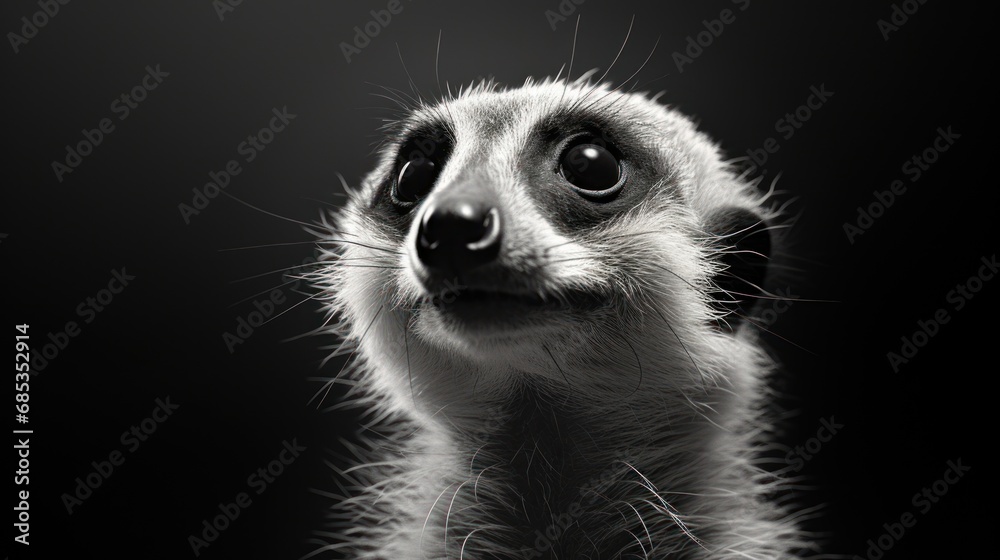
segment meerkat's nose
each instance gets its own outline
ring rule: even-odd
[[[498,257],[502,232],[501,215],[496,205],[480,193],[460,192],[446,195],[430,202],[424,209],[420,218],[417,243],[417,254],[422,263],[429,268],[458,273],[489,263]]]

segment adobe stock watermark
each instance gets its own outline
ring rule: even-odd
[[[901,367],[906,364],[916,356],[920,349],[928,345],[931,339],[941,331],[943,325],[947,324],[952,318],[947,307],[941,307],[934,312],[928,320],[917,320],[917,328],[910,336],[900,336],[901,344],[898,351],[891,351],[886,354],[888,362],[894,373],[898,373]],[[958,284],[945,295],[945,301],[951,305],[951,310],[955,312],[962,310],[984,287],[986,283],[994,277],[1000,269],[1000,265],[997,261],[996,253],[989,257],[982,256],[976,273],[968,278],[963,282]]]
[[[774,324],[780,315],[787,311],[795,302],[800,296],[792,293],[791,287],[785,287],[775,290],[773,296],[765,300],[769,302],[762,310],[755,312],[756,319],[753,324],[759,327],[768,327]]]
[[[235,353],[237,347],[245,342],[261,327],[274,317],[280,306],[284,305],[287,300],[286,290],[295,293],[303,280],[300,276],[286,286],[271,290],[265,297],[253,300],[252,304],[254,309],[243,316],[237,316],[235,323],[235,327],[232,332],[228,331],[223,332],[222,339],[230,354]],[[289,267],[292,271],[306,268],[318,262],[315,250],[314,254],[302,260],[298,266]]]
[[[543,15],[550,26],[551,30],[555,31],[558,25],[568,20],[576,11],[578,7],[585,3],[586,0],[560,0],[555,10],[551,9],[546,10]]]
[[[896,179],[890,183],[889,188],[883,191],[871,191],[875,200],[864,207],[857,207],[857,216],[853,222],[844,222],[842,227],[850,244],[854,244],[857,238],[871,229],[877,219],[884,215],[887,210],[892,207],[898,197],[906,193],[907,189],[907,183],[900,179]],[[909,181],[911,185],[917,182],[930,167],[940,159],[941,154],[948,151],[961,136],[953,131],[951,125],[946,128],[938,126],[937,135],[928,147],[905,161],[900,168],[901,172]]]
[[[243,344],[254,334],[255,330],[264,325],[288,299],[282,289],[274,289],[264,298],[253,301],[254,310],[248,312],[246,316],[239,316],[236,320],[236,325],[232,332],[227,331],[222,334],[223,340],[230,354],[234,353],[239,345]]]
[[[234,177],[240,174],[244,170],[239,159],[231,159],[218,171],[210,171],[208,174],[210,181],[201,187],[192,189],[193,196],[190,204],[178,203],[178,209],[185,225],[190,224],[192,217],[198,215],[207,208],[212,199],[218,196],[219,192],[228,187]],[[250,135],[236,146],[236,151],[242,158],[242,163],[249,163],[255,160],[275,138],[277,134],[285,130],[290,123],[297,115],[288,112],[287,106],[283,106],[280,110],[276,108],[271,109],[272,116],[266,125],[255,133]]]
[[[82,321],[84,325],[92,323],[97,315],[112,303],[116,295],[122,293],[136,277],[128,273],[125,266],[119,269],[110,271],[111,277],[106,286],[79,303],[75,308],[76,314]],[[37,376],[66,348],[72,339],[80,335],[82,331],[80,323],[74,320],[70,320],[65,323],[63,327],[55,332],[50,331],[47,335],[47,341],[37,349],[32,349],[31,369],[33,375]]]
[[[82,163],[84,158],[90,155],[116,128],[115,122],[109,116],[100,120],[95,128],[80,130],[83,138],[74,145],[65,145],[66,154],[62,161],[53,160],[51,166],[58,182],[62,183],[65,175],[71,173]],[[150,92],[156,89],[170,73],[161,70],[160,65],[156,63],[155,67],[147,65],[145,69],[146,73],[137,85],[114,99],[110,104],[109,110],[116,115],[119,122],[123,121],[146,99]]]
[[[836,422],[834,415],[827,418],[822,418],[820,421],[821,425],[814,436],[809,438],[802,444],[789,449],[784,459],[792,471],[799,472],[804,468],[806,462],[811,460],[821,451],[825,444],[831,441],[845,426]]]
[[[432,307],[439,309],[454,302],[460,295],[462,291],[469,287],[458,282],[460,278],[456,277],[449,280],[445,280],[441,288],[433,293],[426,301]]]
[[[439,309],[452,303],[459,297],[462,291],[469,287],[459,283],[458,276],[444,281],[442,287],[423,299],[424,303],[435,309]],[[392,343],[396,351],[403,353],[407,352],[408,336],[404,334],[404,336],[399,338],[394,338]]]
[[[30,441],[31,437],[21,438],[19,433],[15,431],[15,436],[14,440],[16,443],[13,447],[17,455],[17,468],[14,472],[14,485],[19,488],[16,494],[17,505],[13,509],[16,522],[12,524],[18,533],[14,541],[26,546],[30,546],[30,530],[31,520],[30,471],[31,461],[30,450],[31,446]]]
[[[212,0],[212,6],[220,22],[224,21],[226,15],[236,10],[234,9],[243,3],[243,0]]]
[[[692,63],[723,34],[725,27],[735,22],[737,13],[744,11],[750,6],[750,0],[731,0],[732,4],[738,7],[739,12],[735,12],[728,8],[722,9],[717,18],[709,20],[702,20],[703,30],[693,35],[689,35],[685,39],[686,44],[683,53],[679,51],[674,51],[671,57],[679,73],[683,73],[685,66]]]
[[[339,46],[348,64],[352,63],[352,57],[359,54],[391,23],[393,16],[402,13],[404,6],[400,0],[389,0],[383,9],[369,11],[372,19],[360,26],[353,27],[355,33],[350,43],[342,41]]]
[[[547,526],[544,532],[535,529],[534,549],[523,552],[523,558],[537,558],[549,551],[562,535],[582,516],[588,511],[588,507],[593,505],[604,496],[604,491],[621,478],[624,473],[629,472],[628,464],[633,462],[631,455],[626,455],[623,459],[616,461],[581,487],[579,498],[574,501]]]
[[[149,416],[144,419],[121,434],[120,441],[125,450],[115,449],[108,454],[106,459],[91,462],[92,471],[84,476],[75,478],[76,485],[73,491],[62,494],[61,499],[69,515],[74,514],[74,508],[78,507],[91,497],[116,470],[124,464],[127,454],[134,453],[180,406],[172,403],[169,396],[155,399],[155,406]]]
[[[60,7],[68,4],[71,0],[38,0],[37,5],[40,9],[29,16],[25,16],[20,19],[21,23],[20,34],[13,32],[8,32],[7,37],[15,54],[19,53],[21,47],[37,36],[40,30],[44,28],[60,11]]]
[[[231,502],[219,503],[217,507],[218,513],[202,521],[200,533],[188,535],[187,540],[194,556],[198,557],[201,553],[218,539],[222,532],[228,529],[253,502],[251,495],[248,491],[240,491]],[[297,438],[293,438],[290,442],[286,440],[282,441],[282,449],[276,457],[264,466],[257,469],[247,477],[246,484],[256,495],[260,495],[284,473],[286,468],[292,464],[307,448],[297,443]]]
[[[915,14],[919,9],[928,0],[905,0],[898,4],[892,4],[890,13],[887,20],[883,19],[877,20],[876,24],[886,43],[890,38],[890,34],[897,31],[909,21],[909,17]]]
[[[439,136],[437,137],[424,137],[411,140],[412,148],[407,151],[402,150],[398,153],[396,158],[399,168],[403,168],[408,163],[420,163],[430,158],[443,149],[442,146],[447,145],[447,140]]]
[[[786,141],[791,139],[802,126],[808,121],[833,97],[835,93],[826,89],[824,82],[817,86],[809,86],[810,93],[805,102],[791,112],[787,113],[776,121],[773,127],[775,131],[780,134],[782,139]],[[753,163],[749,168],[749,174],[755,173],[769,160],[770,156],[778,152],[782,146],[776,137],[769,137],[763,142],[761,147],[747,149],[746,154]]]
[[[913,495],[911,499],[911,504],[917,511],[904,511],[897,521],[892,521],[883,524],[884,532],[877,537],[867,541],[867,548],[864,556],[854,555],[851,560],[879,560],[905,536],[906,532],[917,524],[918,516],[928,513],[934,505],[938,503],[961,478],[970,471],[972,467],[962,464],[962,459],[948,460],[942,477]]]

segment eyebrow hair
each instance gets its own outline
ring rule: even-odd
[[[452,138],[454,137],[451,124],[439,115],[434,115],[429,118],[416,118],[412,115],[405,118],[388,120],[378,129],[389,142],[404,142],[408,139],[423,135],[436,135],[435,133],[442,132]]]
[[[607,114],[603,114],[588,108],[578,107],[561,107],[545,116],[532,127],[545,138],[552,139],[564,136],[568,133],[581,132],[591,132],[610,140],[622,136],[621,127],[616,125],[613,119],[609,119]]]
[[[582,122],[603,127],[611,126],[610,120],[600,113],[587,108],[577,107],[559,107],[554,111],[547,114],[539,123],[542,126],[553,128],[571,128],[578,125]]]
[[[431,119],[417,119],[410,117],[398,120],[387,121],[380,129],[383,134],[375,147],[375,151],[387,151],[393,158],[397,158],[400,152],[407,144],[415,139],[423,137],[428,138],[438,138],[442,136],[453,145],[456,141],[453,126],[439,115],[434,115]]]

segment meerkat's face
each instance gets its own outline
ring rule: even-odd
[[[760,224],[763,212],[750,186],[735,176],[720,158],[717,148],[683,116],[645,97],[585,83],[544,82],[499,92],[485,85],[433,106],[418,108],[391,127],[378,164],[336,220],[331,237],[341,240],[332,272],[341,312],[349,316],[359,339],[366,327],[377,329],[374,338],[386,341],[407,335],[406,349],[460,356],[485,363],[516,362],[556,353],[570,359],[651,336],[661,339],[654,344],[676,345],[678,332],[710,327],[721,313],[710,301],[719,295],[715,281],[724,266],[719,248],[735,241],[714,236]]]

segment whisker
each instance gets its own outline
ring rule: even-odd
[[[401,108],[405,110],[409,110],[406,104],[393,97],[378,93],[373,92],[368,95],[385,99],[397,104]]]
[[[635,86],[629,90],[631,92],[645,87],[650,84],[660,80],[669,76],[671,74],[667,73],[642,83]],[[653,102],[658,101],[659,97],[665,94],[667,92],[665,90],[659,92],[649,99]]]
[[[341,173],[337,172],[336,174],[342,187],[347,195],[357,194],[357,191],[351,187],[349,185],[344,177]],[[339,193],[332,193],[335,195],[342,195]]]
[[[238,306],[238,305],[270,292],[298,282],[302,280],[299,279],[296,279],[289,281],[267,289],[237,301],[232,304],[227,307],[232,308]]]
[[[432,502],[422,526],[418,541],[420,550],[425,550],[424,543],[424,536],[431,517],[437,507],[437,505],[446,492],[450,490],[456,483],[452,482],[447,485],[441,492],[436,499]]]
[[[398,43],[396,43],[396,48],[398,56],[411,89],[419,101],[419,106],[423,106],[426,105],[423,95],[420,92],[412,78],[407,68],[400,49]]]
[[[639,74],[649,61],[654,54],[660,40],[659,36],[652,49],[644,61],[636,71],[619,85],[593,101],[587,106],[586,110],[591,110],[599,103],[610,95],[618,91]]]
[[[333,385],[340,377],[348,366],[352,363],[351,359],[354,355],[371,328],[384,309],[384,305],[377,311],[361,336],[355,344],[354,348],[338,373],[332,378],[312,396],[306,404],[310,404],[324,389],[326,390],[323,397],[317,405],[317,409],[321,406]],[[331,357],[327,357],[321,364],[321,368]]]
[[[439,29],[439,33],[437,43],[435,55],[435,78],[437,86],[439,97],[443,96],[441,85],[439,70],[440,53],[441,47],[441,42],[443,31],[442,29]]]
[[[389,270],[400,270],[406,268],[402,266],[386,265],[369,265],[347,264],[339,264],[335,266],[349,268],[371,268]]]
[[[257,207],[234,196],[224,190],[219,190],[220,193],[236,201],[262,213],[287,221],[308,227],[312,227],[313,224],[311,224],[290,218],[276,214],[277,213],[270,212]]]
[[[232,284],[239,283],[273,274],[288,272],[294,269],[310,266],[320,266],[324,263],[316,262],[305,263],[282,268],[239,279],[233,280],[228,283]]]
[[[573,391],[573,387],[568,378],[558,363],[549,349],[547,345],[543,344],[542,343],[542,347],[549,356],[555,366],[560,373],[563,377],[567,384],[570,389],[570,395]]]
[[[619,50],[611,64],[596,82],[592,88],[578,100],[574,103],[573,110],[579,109],[583,101],[587,99],[590,95],[600,87],[600,85],[614,67],[619,59],[628,41],[634,24],[635,16],[633,15],[625,38]]]
[[[696,361],[686,345],[673,327],[659,309],[654,306],[653,309],[656,314],[660,317],[676,339],[687,356],[698,372],[702,382],[703,391],[707,394],[708,392],[707,383],[707,377]]]
[[[366,81],[365,83],[382,89],[391,94],[397,96],[394,98],[386,98],[392,100],[395,102],[400,103],[405,112],[409,112],[420,105],[419,101],[402,90]]]
[[[254,249],[274,247],[299,245],[308,244],[315,245],[318,243],[315,239],[311,241],[284,242],[238,247],[217,249],[218,252],[223,252]]]
[[[629,232],[608,236],[600,237],[600,242],[611,240],[623,239],[631,237],[635,237],[643,235],[647,235],[666,232],[668,230],[664,229],[662,230],[647,230],[636,232]],[[573,239],[544,248],[543,253],[547,254],[550,250],[570,244],[580,242],[577,240]]]
[[[310,336],[315,336],[328,333],[328,326],[330,322],[336,315],[332,313],[329,313],[327,319],[319,326],[313,329],[311,329],[301,334],[284,339],[280,342],[286,343],[298,340]]]
[[[290,311],[304,303],[312,300],[323,295],[326,292],[318,292],[298,302],[290,307],[286,309],[274,316],[268,319],[262,323],[262,326],[267,324],[275,320]]]
[[[640,389],[643,378],[643,369],[641,361],[634,347],[625,335],[620,335],[632,352],[636,360],[638,368],[639,373],[639,377],[638,382],[634,390],[627,396],[631,397]]]
[[[451,499],[445,514],[444,533],[445,538],[444,545],[444,553],[447,558],[448,552],[448,546],[450,539],[448,539],[448,528],[452,511],[454,507],[455,501],[464,486],[470,482],[466,479],[457,487]]]
[[[579,27],[581,18],[579,13],[575,25],[574,31],[570,62],[562,93],[560,97],[560,101],[559,105],[561,106],[568,86],[571,78],[575,57]]]
[[[762,300],[787,301],[815,303],[841,303],[836,300],[827,300],[804,298],[793,298],[772,294],[752,283],[741,278],[731,275],[767,295],[748,294],[731,290],[723,290],[727,293]]]
[[[411,397],[416,406],[415,392],[413,386],[413,381],[408,342],[409,322],[409,317],[403,324],[404,345],[407,367],[408,380],[411,391]]]
[[[339,256],[332,260],[333,266],[336,266],[336,263],[347,261],[364,261],[369,260],[379,262],[374,259],[387,258],[381,255],[364,255],[366,256],[350,257],[341,257]]]
[[[396,255],[402,255],[403,253],[389,248],[376,246],[355,241],[339,239],[322,239],[317,242],[320,243],[341,243],[359,246],[374,250],[382,251]]]
[[[653,266],[666,272],[672,275],[687,285],[698,293],[704,295],[704,292],[696,287],[696,286],[675,272],[664,266],[657,263],[649,263]]]
[[[770,334],[789,344],[814,356],[820,357],[820,355],[786,338],[765,327],[761,324],[756,322],[748,316],[740,314],[734,311],[733,313],[744,320],[761,330]]]
[[[235,284],[262,277],[274,274],[288,272],[294,269],[310,266],[320,266],[324,263],[317,262],[305,263],[282,268],[239,279],[233,280],[228,283]]]

